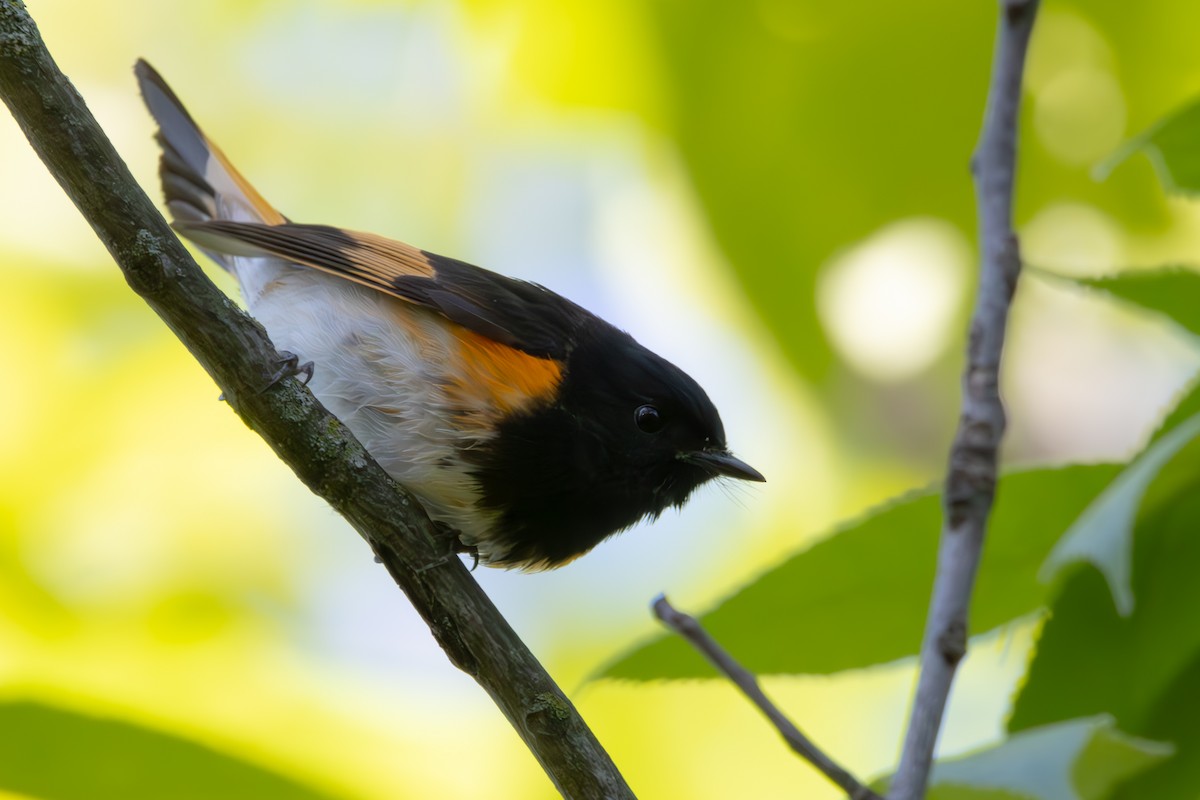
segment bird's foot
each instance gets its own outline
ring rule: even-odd
[[[478,546],[465,544],[462,540],[460,531],[445,522],[435,520],[434,524],[440,534],[448,544],[451,555],[466,554],[472,556],[472,573],[478,566],[480,561]]]
[[[472,565],[469,571],[474,572],[479,565],[480,561],[479,550],[477,546],[473,545],[465,545],[460,542],[455,553],[468,554],[472,557]]]
[[[471,545],[466,545],[461,540],[459,531],[452,526],[442,521],[432,520],[436,531],[436,537],[438,541],[445,544],[447,548],[445,554],[435,559],[431,562],[415,568],[416,572],[423,572],[447,564],[460,554],[470,554],[473,559],[471,571],[475,570],[479,563],[478,547]]]
[[[314,372],[314,364],[311,360],[300,364],[299,356],[289,351],[279,351],[280,361],[280,367],[273,375],[268,378],[265,386],[261,389],[260,393],[266,392],[281,381],[289,377],[297,377],[305,386],[312,379]]]

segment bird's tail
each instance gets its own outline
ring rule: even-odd
[[[287,219],[266,201],[232,165],[218,147],[207,138],[159,73],[144,60],[139,59],[134,68],[145,103],[158,125],[157,139],[161,146],[160,175],[167,206],[175,223],[202,222],[218,219],[275,225],[285,223]],[[206,253],[226,269],[231,269],[229,255],[207,249]]]

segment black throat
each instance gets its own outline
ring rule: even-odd
[[[575,349],[554,401],[505,420],[486,445],[463,454],[475,464],[474,475],[481,492],[480,507],[500,515],[488,538],[494,564],[534,569],[558,566],[590,550],[601,541],[647,517],[655,517],[670,506],[680,506],[697,486],[712,477],[708,471],[680,460],[673,444],[649,437],[635,427],[633,413],[639,401],[629,391],[646,380],[640,373],[626,374],[641,352],[655,358],[629,337],[614,330],[602,341]]]

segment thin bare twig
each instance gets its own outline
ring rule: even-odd
[[[296,379],[268,382],[282,361],[260,326],[237,309],[204,275],[141,190],[72,85],[59,70],[21,0],[0,0],[0,95],[40,157],[109,250],[131,287],[156,311],[218,383],[231,408],[270,445],[312,491],[327,500],[366,539],[427,624],[452,663],[470,675],[488,692],[565,798],[634,798],[620,773],[572,705],[454,555],[415,500],[394,483],[351,434]]]
[[[790,748],[822,772],[834,783],[847,792],[851,800],[882,800],[879,796],[824,753],[787,718],[763,692],[754,674],[743,667],[711,637],[695,618],[674,608],[663,594],[655,599],[652,607],[655,614],[665,625],[681,636],[709,660],[713,666],[739,688],[763,713],[777,729]]]
[[[968,609],[996,487],[998,450],[1007,421],[998,390],[1000,364],[1009,310],[1020,270],[1020,253],[1012,222],[1018,117],[1026,52],[1039,4],[1038,0],[1000,0],[1000,19],[986,110],[980,141],[971,165],[975,179],[982,256],[978,295],[971,322],[967,364],[963,376],[962,414],[951,450],[944,494],[944,519],[939,549],[937,573],[920,658],[920,675],[901,759],[888,796],[890,800],[920,800],[925,794],[934,751],[953,677],[966,651]]]

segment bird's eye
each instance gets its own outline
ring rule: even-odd
[[[635,411],[635,421],[639,429],[645,433],[652,434],[659,432],[663,427],[663,419],[659,409],[652,405],[647,404],[638,407]]]

